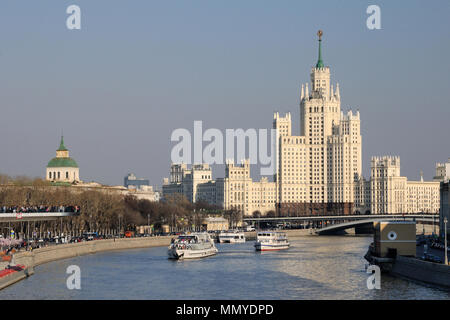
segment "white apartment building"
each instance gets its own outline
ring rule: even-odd
[[[171,180],[166,179],[163,185],[163,198],[175,193],[184,194],[189,201],[193,202],[204,201],[218,206],[226,210],[233,209],[240,211],[245,215],[250,215],[257,210],[263,215],[270,211],[274,211],[276,203],[276,186],[274,182],[269,182],[267,178],[263,178],[259,181],[253,182],[250,176],[250,165],[249,160],[243,160],[240,165],[236,165],[231,161],[227,162],[225,170],[225,177],[216,180],[212,180],[209,166],[207,164],[199,165],[195,165],[189,170],[185,164],[172,164],[171,169]]]
[[[371,164],[371,181],[370,179],[371,211],[372,214],[391,214],[414,213],[438,213],[440,205],[439,182],[433,181],[423,181],[422,177],[420,181],[408,181],[407,177],[400,176],[400,157],[383,156],[385,157],[372,157]]]
[[[250,164],[249,160],[244,160],[238,166],[231,161],[227,161],[225,172],[225,178],[217,179],[217,189],[218,191],[217,204],[226,210],[231,209],[235,209],[240,211],[245,215],[251,215],[257,211],[264,215],[271,211],[275,211],[277,199],[276,190],[276,183],[268,181],[265,176],[259,181],[254,182],[250,176]]]
[[[371,206],[371,213],[376,214],[393,213],[406,213],[407,207],[407,198],[405,192],[406,191],[407,177],[400,177],[400,157],[394,157],[386,156],[384,157],[372,157],[371,162],[370,192],[371,198],[370,202]]]
[[[163,198],[175,193],[182,194],[186,197],[186,199],[193,203],[199,200],[198,190],[199,190],[198,186],[207,183],[212,182],[212,172],[210,166],[207,164],[194,164],[189,170],[186,164],[171,164],[170,179],[165,179],[162,186],[163,192]],[[200,194],[200,197],[204,197],[204,194]]]
[[[407,202],[407,213],[439,213],[440,203],[440,196],[439,192],[440,184],[439,182],[429,181],[425,181],[424,182],[422,178],[421,181],[407,181],[407,188],[406,192]]]

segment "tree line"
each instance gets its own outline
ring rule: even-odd
[[[189,202],[183,195],[177,194],[169,197],[163,201],[155,202],[143,199],[138,199],[130,195],[123,195],[117,191],[105,188],[91,189],[72,186],[54,186],[40,179],[33,179],[22,177],[14,179],[0,174],[0,206],[80,206],[80,214],[76,216],[60,218],[52,221],[3,223],[0,230],[0,234],[6,234],[7,229],[11,227],[17,232],[21,232],[25,235],[32,235],[35,231],[39,236],[49,231],[53,234],[78,234],[84,232],[97,232],[101,234],[115,234],[129,230],[135,231],[137,226],[151,224],[156,232],[161,229],[161,225],[169,225],[171,231],[200,230],[204,219],[209,215],[221,215],[226,217],[232,225],[236,225],[240,218],[240,213],[235,210],[224,211],[217,207],[201,201],[194,203]]]

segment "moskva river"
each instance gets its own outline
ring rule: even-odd
[[[408,281],[383,275],[381,279],[381,289],[368,290],[367,285],[368,275],[365,271],[366,262],[363,257],[372,238],[349,236],[318,237],[306,236],[291,240],[291,248],[284,251],[261,253],[255,252],[252,241],[242,244],[218,244],[219,255],[199,260],[173,261],[167,259],[167,247],[162,247],[102,253],[63,260],[38,266],[33,276],[1,291],[0,299],[209,299],[416,299],[450,299],[450,292]],[[70,265],[78,265],[81,272],[81,289],[68,290],[66,283],[69,276],[66,271]]]

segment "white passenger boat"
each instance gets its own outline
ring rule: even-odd
[[[289,244],[287,236],[285,232],[275,231],[261,231],[257,233],[256,243],[255,241],[255,247],[257,251],[270,251],[288,249],[290,244]]]
[[[217,254],[218,250],[215,246],[214,242],[208,233],[192,233],[190,234],[185,234],[181,235],[176,239],[172,239],[172,242],[168,249],[168,255],[170,259],[186,259],[201,258],[211,256]]]
[[[219,234],[219,243],[245,243],[246,240],[243,232],[240,232],[236,230],[232,230],[230,231],[224,231]]]

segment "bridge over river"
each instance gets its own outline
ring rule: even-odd
[[[6,213],[0,213],[0,223],[5,222],[11,222],[32,221],[36,221],[55,220],[59,218],[74,216],[79,215],[79,212],[68,212],[64,211],[62,212],[28,212]]]
[[[316,234],[321,235],[325,235],[345,233],[345,230],[354,228],[356,233],[366,233],[371,232],[373,223],[377,221],[397,221],[401,220],[416,221],[417,223],[433,225],[438,225],[439,219],[439,215],[433,214],[393,214],[377,215],[373,214],[371,215],[352,215],[330,216],[308,216],[286,217],[272,217],[250,218],[244,218],[243,220],[247,222],[259,224],[262,222],[281,223],[301,223],[308,226],[313,229]]]

